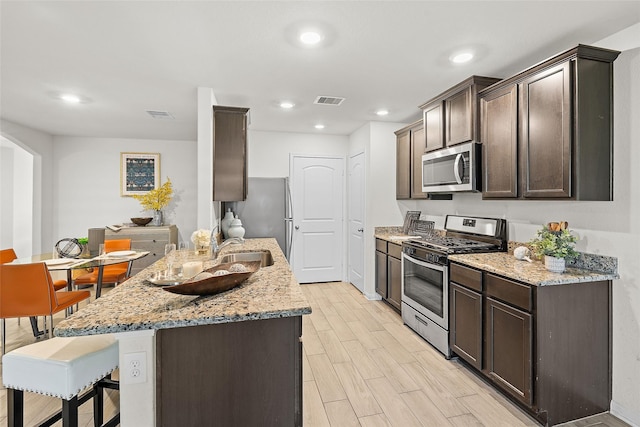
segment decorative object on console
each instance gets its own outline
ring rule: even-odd
[[[200,229],[193,232],[191,236],[191,240],[195,246],[195,251],[196,255],[206,255],[209,250],[211,234],[211,231],[206,229]]]
[[[560,222],[550,222],[537,232],[537,236],[530,241],[535,254],[539,257],[545,256],[545,267],[550,271],[558,273],[562,273],[566,267],[566,259],[575,259],[578,255],[574,248],[577,237],[572,234],[568,229],[568,224],[565,220]]]
[[[121,195],[126,196],[144,195],[149,191],[158,188],[160,184],[160,153],[129,153],[123,152],[121,155],[121,175],[120,179]]]
[[[158,188],[153,189],[142,195],[133,195],[134,198],[140,202],[144,209],[149,210],[153,210],[154,214],[153,215],[152,225],[157,226],[163,225],[163,214],[162,209],[168,205],[172,198],[173,193],[172,184],[169,178],[167,176],[167,180],[163,185]]]
[[[136,218],[131,218],[131,221],[136,225],[140,226],[144,226],[146,225],[154,219],[151,217],[134,217]]]

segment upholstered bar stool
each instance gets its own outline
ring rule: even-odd
[[[104,388],[118,388],[116,382],[110,380],[110,374],[118,365],[118,342],[110,335],[97,335],[93,336],[71,337],[66,338],[56,337],[19,348],[4,355],[2,359],[2,378],[7,391],[8,427],[22,427],[24,422],[24,391],[62,398],[62,410],[41,422],[40,426],[50,426],[62,418],[63,427],[76,427],[78,423],[78,406],[93,397],[94,425],[101,426],[103,419],[103,402]],[[119,424],[119,414],[117,414],[103,426],[114,426]],[[79,397],[79,393],[87,387],[92,388]]]

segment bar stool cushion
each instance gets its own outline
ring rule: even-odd
[[[5,354],[2,359],[2,376],[4,385],[8,388],[47,395],[69,400],[80,393],[84,389],[111,373],[118,365],[118,342],[110,335],[96,335],[77,337],[55,337],[47,340],[22,347]]]

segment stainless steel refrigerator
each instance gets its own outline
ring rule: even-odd
[[[245,238],[275,237],[277,241],[289,261],[292,243],[292,228],[291,196],[288,178],[248,178],[247,197],[245,201],[227,202],[223,204],[224,213],[229,208],[239,217],[245,230]]]

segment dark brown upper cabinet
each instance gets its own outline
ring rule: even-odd
[[[219,106],[213,106],[213,188],[212,201],[241,201],[246,199],[247,191],[247,118],[248,108]]]
[[[483,145],[483,199],[502,198],[590,200],[606,201],[613,200],[612,110],[613,102],[613,62],[620,52],[600,48],[579,45],[483,90],[480,94],[481,141]]]
[[[481,90],[499,81],[497,78],[474,76],[467,79],[420,106],[423,111],[423,117],[425,129],[425,143],[426,151],[433,151],[445,147],[478,140],[479,121],[477,93]]]
[[[422,192],[422,156],[425,151],[425,142],[423,121],[419,120],[395,132],[397,140],[396,167],[396,199],[424,199],[428,196]]]

